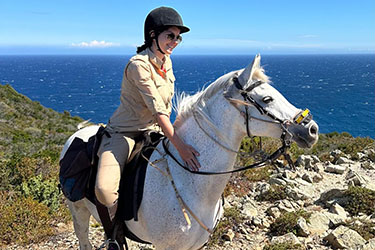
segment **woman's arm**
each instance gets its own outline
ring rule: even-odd
[[[192,170],[197,171],[198,171],[200,167],[201,167],[197,158],[199,154],[191,145],[184,143],[182,139],[175,132],[174,128],[168,116],[167,115],[158,113],[156,116],[157,117],[157,121],[159,125],[162,129],[165,135],[172,143],[176,148],[180,155],[182,159]]]

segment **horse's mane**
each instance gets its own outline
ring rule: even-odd
[[[243,70],[236,70],[238,71],[233,71],[222,76],[208,86],[208,87],[204,88],[193,95],[189,95],[184,92],[177,94],[174,100],[174,109],[177,113],[176,119],[174,125],[175,127],[179,127],[182,123],[185,120],[191,115],[196,103],[202,106],[205,106],[205,101],[215,95],[218,91],[223,90],[229,85],[234,82],[230,80],[234,75],[238,75]],[[252,78],[257,80],[261,80],[265,82],[269,82],[269,78],[264,72],[264,68],[259,68],[255,70]]]

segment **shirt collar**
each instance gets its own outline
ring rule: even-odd
[[[164,66],[164,69],[169,70],[170,66],[170,60],[169,55],[165,55],[165,59],[164,61],[160,59],[152,52],[150,48],[147,48],[146,51],[152,64],[160,69]]]

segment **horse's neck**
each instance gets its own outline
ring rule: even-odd
[[[214,129],[203,120],[198,117],[199,125],[193,116],[189,117],[176,132],[184,139],[186,143],[193,145],[199,151],[200,155],[198,159],[202,167],[199,171],[216,172],[221,172],[233,169],[236,157],[236,153],[232,152],[216,142],[221,140],[216,135],[213,130],[220,132],[226,139],[226,145],[234,150],[238,150],[241,140],[243,136],[242,132],[235,127],[240,121],[235,121],[240,117],[238,114],[232,115],[234,110],[226,101],[216,99],[207,103],[207,107],[203,110],[216,128]],[[188,190],[189,186],[193,191],[196,198],[212,205],[218,200],[225,187],[229,179],[230,175],[215,175],[209,176],[193,175],[179,171],[178,177],[181,180],[176,180],[176,183],[179,183],[183,189]]]

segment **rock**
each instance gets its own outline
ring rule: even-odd
[[[297,230],[297,235],[299,236],[306,237],[311,234],[310,233],[310,232],[307,225],[306,220],[302,217],[300,217],[297,221],[297,226],[296,224]]]
[[[294,172],[289,170],[285,170],[282,174],[282,177],[288,179],[294,180],[297,177],[298,173],[299,172],[295,171]]]
[[[272,244],[283,243],[300,244],[302,244],[301,243],[297,237],[293,233],[289,233],[282,236],[273,237],[271,240],[271,242]]]
[[[314,173],[316,174],[313,174],[312,178],[314,183],[317,183],[323,180],[323,176],[319,173]]]
[[[261,194],[259,195],[261,195],[269,191],[270,187],[270,184],[266,183],[260,183],[257,185],[255,190]]]
[[[333,204],[335,203],[342,204],[346,201],[347,198],[345,194],[345,190],[343,189],[332,189],[325,192],[320,195],[319,201],[325,204],[325,205],[329,207]]]
[[[339,203],[335,203],[331,206],[330,210],[331,212],[340,216],[345,219],[347,219],[348,214],[343,207],[338,204]]]
[[[357,232],[344,226],[340,226],[334,230],[328,235],[324,238],[332,247],[336,248],[357,249],[366,243],[366,240],[361,237]]]
[[[338,165],[345,164],[350,164],[354,163],[353,161],[345,157],[339,157],[336,162],[336,164],[340,164]]]
[[[323,234],[329,229],[330,221],[326,214],[319,212],[313,212],[310,217],[309,220],[308,224],[307,222],[308,229],[312,235],[313,234],[321,235]]]
[[[310,183],[316,183],[321,181],[322,179],[323,181],[323,176],[321,174],[317,173],[304,173],[304,176],[303,174],[302,179]]]
[[[241,234],[247,235],[249,233],[246,229],[245,227],[241,226],[240,226],[239,230]]]
[[[329,227],[334,228],[340,225],[344,224],[347,218],[346,216],[341,216],[337,214],[326,212],[324,212],[324,215],[330,220]]]
[[[367,155],[368,158],[373,162],[375,162],[375,150],[373,149],[369,149],[362,152]]]
[[[306,200],[312,198],[313,194],[313,190],[311,188],[304,186],[306,187],[301,188],[301,186],[292,187],[288,185],[285,191],[287,196],[292,199],[296,201],[297,200]]]
[[[335,150],[330,153],[333,157],[337,158],[342,155],[343,155],[343,152],[341,150],[337,149]]]
[[[278,211],[285,212],[294,212],[296,208],[299,208],[298,205],[294,204],[291,202],[287,200],[281,200],[280,202],[279,200],[277,207],[280,210]]]
[[[365,188],[370,189],[375,191],[375,185],[371,180],[357,172],[353,170],[350,170],[347,175],[346,178],[348,185],[355,186],[360,186]]]
[[[277,184],[275,185],[283,185],[283,186],[287,184],[287,182],[279,178],[272,177],[274,178],[270,178],[269,183],[269,184],[273,185]]]
[[[357,154],[356,155],[359,160],[361,160],[366,158],[366,155],[365,154],[361,152],[357,152]]]
[[[252,224],[255,226],[260,227],[258,226],[262,224],[262,223],[261,219],[257,218],[258,217],[253,217],[252,220]]]
[[[320,162],[320,161],[319,157],[315,155],[311,155],[311,156],[313,160],[314,165],[315,164]]]
[[[314,182],[312,176],[310,174],[306,173],[302,176],[302,179],[310,183],[313,183]]]
[[[61,222],[56,225],[59,229],[60,228],[66,227],[66,224]]]
[[[229,229],[228,232],[222,235],[222,239],[226,241],[232,241],[235,235],[232,229]]]
[[[254,205],[252,201],[245,203],[242,207],[241,212],[247,219],[251,219],[251,218],[256,216],[258,215],[258,211],[255,204]]]
[[[281,213],[278,207],[269,207],[267,210],[267,214],[273,217],[274,218],[275,218],[279,217]]]
[[[262,221],[261,228],[269,228],[270,226],[270,222],[265,218],[263,218]]]
[[[325,172],[333,173],[338,174],[343,174],[347,168],[346,166],[334,165],[330,163],[329,164],[325,166]]]
[[[296,162],[297,167],[298,166],[304,168],[308,170],[312,170],[313,169],[313,165],[319,162],[320,162],[318,157],[309,155],[300,155]]]
[[[325,164],[328,164],[326,163],[318,162],[320,163],[317,163],[314,165],[312,170],[315,172],[320,173],[324,172]]]
[[[373,238],[369,240],[367,244],[363,246],[362,250],[374,250],[375,248],[375,238]]]
[[[374,170],[375,168],[375,163],[367,161],[361,163],[361,168],[368,170]]]

